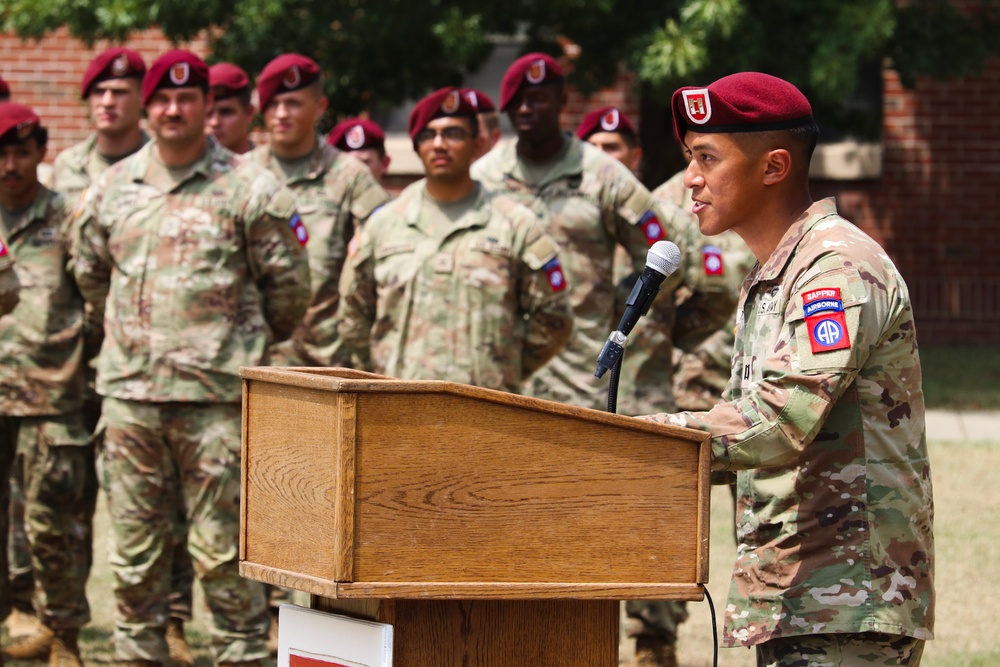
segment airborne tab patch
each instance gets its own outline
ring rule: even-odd
[[[840,288],[819,288],[801,294],[806,326],[813,354],[851,348],[844,311]]]

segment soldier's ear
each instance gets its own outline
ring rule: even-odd
[[[763,164],[764,168],[763,181],[764,185],[773,185],[785,180],[791,172],[793,161],[791,155],[788,150],[780,148],[766,152],[763,156]]]

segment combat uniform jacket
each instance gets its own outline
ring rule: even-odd
[[[572,333],[573,319],[556,247],[534,212],[509,197],[493,195],[478,186],[473,205],[446,229],[435,229],[428,208],[436,205],[426,193],[424,179],[407,187],[396,200],[376,212],[356,238],[341,281],[342,300],[339,330],[345,345],[361,355],[369,348],[374,371],[403,379],[451,381],[517,393],[523,379],[535,371],[561,349]]]
[[[268,343],[287,338],[300,321],[308,301],[308,264],[296,231],[302,225],[295,213],[293,196],[270,173],[243,162],[208,136],[206,152],[168,193],[146,181],[156,143],[151,141],[136,154],[114,165],[88,190],[77,226],[75,269],[79,286],[99,319],[103,315],[105,338],[98,361],[97,391],[103,396],[135,401],[237,402],[242,398],[238,367],[265,364]]]
[[[273,172],[294,194],[297,208],[310,237],[307,249],[311,276],[312,296],[305,318],[290,340],[277,346],[273,352],[273,363],[283,365],[309,365],[314,366],[349,365],[350,357],[346,355],[337,336],[335,318],[340,298],[338,286],[346,255],[346,248],[356,229],[380,206],[390,199],[362,162],[327,144],[324,138],[317,136],[317,147],[309,157],[296,162],[297,168],[288,173],[266,145],[255,148],[247,157],[250,161]]]
[[[68,215],[63,197],[41,186],[34,201],[20,217],[12,229],[3,229],[9,252],[16,259],[18,276],[21,284],[19,305],[0,319],[0,414],[11,416],[48,416],[65,414],[80,408],[84,386],[83,335],[83,299],[69,270]]]
[[[706,430],[712,434],[713,469],[737,469],[737,556],[726,616],[725,644],[754,645],[780,635],[875,632],[931,639],[934,613],[933,575],[932,490],[925,438],[925,412],[913,315],[906,285],[884,251],[869,237],[838,215],[832,198],[815,203],[790,227],[766,263],[755,268],[743,283],[728,400],[708,412],[655,416],[656,420]]]
[[[7,314],[18,304],[20,283],[14,267],[14,259],[4,239],[0,235],[0,316]]]
[[[648,190],[620,163],[588,143],[567,134],[565,151],[536,182],[532,182],[516,152],[517,141],[506,142],[475,162],[471,174],[491,191],[511,194],[533,208],[543,207],[550,215],[549,233],[560,247],[560,259],[565,270],[570,300],[574,315],[574,333],[564,349],[527,381],[524,393],[542,398],[600,410],[607,407],[607,382],[599,386],[594,376],[597,359],[609,334],[616,328],[616,291],[612,274],[616,244],[626,247],[635,271],[642,271],[650,244],[664,238],[661,214]],[[661,291],[671,294],[681,279],[676,273],[664,281]]]
[[[97,134],[93,132],[87,139],[62,151],[56,158],[53,165],[52,188],[62,194],[71,207],[76,205],[83,193],[101,174],[106,169],[95,169],[95,162],[92,158],[96,150]],[[143,131],[141,135],[142,146],[149,142],[149,136]]]

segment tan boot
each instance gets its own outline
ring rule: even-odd
[[[636,667],[677,667],[675,645],[659,638],[639,636],[636,640],[635,663]]]
[[[48,657],[56,633],[43,624],[35,617],[31,616],[34,620],[34,624],[22,618],[17,620],[18,625],[17,634],[12,630],[10,631],[7,644],[0,649],[4,656],[18,660],[30,660]],[[28,616],[26,613],[20,616]]]
[[[165,636],[171,661],[176,664],[186,667],[191,667],[194,662],[192,654],[184,633],[183,619],[170,618],[166,630]]]
[[[278,651],[279,634],[278,619],[278,614],[277,609],[272,609],[270,613],[271,620],[268,637],[265,643],[265,646],[271,656],[276,656]]]
[[[49,667],[83,667],[83,664],[78,644],[78,629],[62,630],[56,632],[51,647],[49,655]]]

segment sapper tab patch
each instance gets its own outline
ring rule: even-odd
[[[844,311],[840,288],[819,288],[801,293],[806,326],[813,354],[851,348]]]
[[[306,246],[309,239],[308,232],[299,214],[295,213],[289,220],[289,225],[301,246]]]
[[[646,237],[649,244],[652,245],[665,238],[663,227],[656,214],[653,210],[648,210],[642,217],[639,223],[643,232]]]
[[[550,286],[554,292],[560,292],[566,288],[566,283],[564,273],[558,258],[554,257],[543,266],[543,270],[546,272]]]
[[[723,254],[721,248],[711,245],[706,245],[702,247],[703,259],[703,266],[705,275],[710,276],[724,275],[724,269]]]

